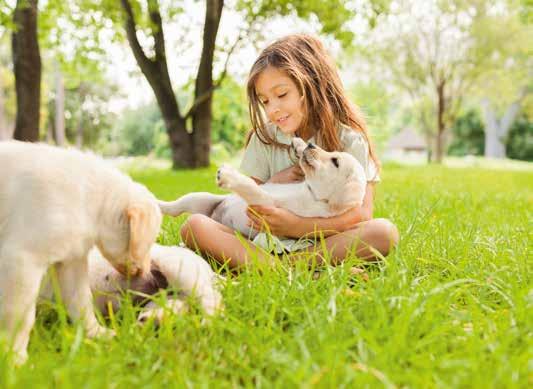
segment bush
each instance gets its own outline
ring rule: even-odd
[[[451,130],[453,138],[448,150],[448,154],[454,156],[477,155],[484,155],[484,126],[477,110],[470,110],[457,119]]]
[[[506,146],[507,156],[510,158],[529,161],[533,161],[533,124],[525,115],[521,115],[514,123],[507,137]]]

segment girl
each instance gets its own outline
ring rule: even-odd
[[[250,176],[259,184],[267,182],[280,183],[297,182],[303,180],[303,172],[289,152],[290,138],[296,136],[317,144],[327,151],[339,150],[348,152],[355,156],[365,168],[368,184],[362,206],[352,209],[341,215],[329,218],[302,218],[282,208],[253,206],[249,208],[248,215],[251,225],[259,231],[266,222],[272,235],[293,238],[273,241],[261,234],[252,242],[246,242],[231,229],[203,215],[194,214],[189,217],[181,229],[182,239],[188,247],[199,250],[232,267],[238,267],[248,263],[253,254],[260,260],[271,260],[270,252],[314,252],[321,258],[328,257],[334,263],[342,262],[350,252],[365,260],[376,260],[376,251],[385,256],[396,245],[399,235],[396,227],[387,219],[372,219],[374,187],[379,180],[379,163],[368,137],[365,121],[355,106],[349,102],[334,65],[320,41],[308,35],[290,35],[275,42],[266,48],[255,62],[250,72],[247,87],[247,91],[252,128],[241,165],[241,171]],[[323,242],[302,238],[318,232],[325,238]]]

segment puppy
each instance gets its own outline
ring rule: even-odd
[[[366,177],[362,165],[350,154],[343,152],[327,152],[312,143],[306,144],[301,138],[293,138],[292,145],[299,160],[299,164],[305,175],[304,181],[299,183],[280,184],[268,183],[259,186],[252,178],[243,175],[231,167],[223,166],[217,171],[217,183],[219,187],[232,191],[237,195],[218,195],[202,192],[188,194],[172,202],[159,202],[164,214],[176,216],[184,212],[203,214],[238,231],[252,240],[258,233],[247,225],[246,209],[248,205],[276,206],[287,209],[301,217],[329,217],[341,214],[349,209],[362,204],[366,189]]]
[[[35,307],[42,278],[50,267],[54,266],[63,300],[71,318],[82,320],[88,336],[110,335],[110,331],[99,325],[94,315],[88,273],[87,253],[95,245],[107,260],[122,274],[141,275],[149,271],[150,263],[149,250],[159,231],[162,217],[156,199],[145,187],[134,182],[127,176],[95,156],[45,145],[10,141],[0,143],[0,330],[12,343],[17,364],[26,361],[29,335],[35,320]]]
[[[187,248],[175,246],[164,246],[155,244],[150,248],[151,272],[139,277],[129,278],[115,270],[107,261],[103,260],[102,254],[95,248],[89,253],[89,278],[95,301],[96,306],[105,316],[110,306],[115,312],[120,308],[121,296],[127,290],[132,291],[134,302],[141,302],[162,289],[170,289],[176,291],[180,294],[169,299],[161,308],[153,300],[145,306],[139,317],[139,321],[145,321],[152,317],[157,322],[161,321],[165,312],[181,313],[187,310],[187,303],[181,299],[191,296],[197,297],[206,315],[213,315],[222,308],[222,299],[217,283],[218,277],[205,260]]]

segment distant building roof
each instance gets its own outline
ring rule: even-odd
[[[398,133],[390,138],[388,145],[388,149],[398,149],[421,150],[426,150],[427,146],[425,141],[423,137],[410,128],[406,127]]]

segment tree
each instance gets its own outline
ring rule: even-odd
[[[483,155],[484,151],[484,126],[478,111],[473,109],[470,109],[462,115],[458,117],[451,129],[453,136],[453,138],[448,150],[448,154],[457,156],[474,155]]]
[[[38,0],[18,0],[13,15],[15,30],[12,36],[12,48],[15,79],[17,112],[14,137],[19,140],[28,141],[37,141],[39,137],[41,74],[41,61],[37,33],[37,18],[38,10],[37,6]]]
[[[495,158],[506,158],[506,140],[512,126],[520,112],[520,107],[522,100],[526,97],[527,89],[523,88],[516,100],[511,103],[506,109],[500,120],[498,118],[494,109],[488,97],[484,97],[481,102],[483,117],[485,124],[485,156]]]
[[[295,2],[266,0],[262,1],[242,0],[236,1],[234,10],[242,15],[244,24],[235,40],[226,47],[226,55],[222,69],[215,79],[213,72],[218,31],[224,7],[227,6],[223,0],[206,0],[200,61],[194,81],[194,89],[192,103],[188,109],[184,109],[177,101],[170,79],[167,62],[163,21],[160,4],[157,0],[146,0],[146,4],[137,0],[121,0],[119,10],[109,1],[104,2],[107,16],[114,21],[123,23],[127,39],[138,65],[153,90],[165,124],[171,147],[174,168],[208,166],[211,137],[212,109],[212,96],[225,77],[230,56],[244,40],[259,36],[260,27],[273,15],[296,15],[303,18],[318,17],[322,24],[322,31],[333,34],[345,41],[349,41],[352,34],[344,28],[344,24],[353,14],[345,5],[344,0],[335,0],[328,3],[321,1]],[[165,6],[166,15],[170,19],[172,15],[181,12],[178,6]],[[148,37],[152,44],[143,46],[138,36]],[[101,11],[103,5],[93,11]]]
[[[428,112],[433,112],[432,136],[434,140],[434,157],[437,162],[441,162],[446,150],[446,133],[454,122],[464,98],[485,69],[487,59],[482,53],[481,42],[477,33],[478,20],[484,17],[493,4],[482,0],[471,1],[455,0],[430,0],[423,2],[405,0],[394,3],[389,12],[380,16],[377,20],[375,29],[367,37],[365,54],[372,60],[374,65],[385,73],[385,78],[389,80],[400,90],[408,94],[416,106],[424,101],[424,122]],[[431,103],[431,109],[426,108],[426,101]]]
[[[533,121],[524,114],[522,114],[514,123],[508,134],[506,145],[507,156],[510,158],[519,159],[529,161],[533,161]]]
[[[479,100],[485,128],[485,157],[504,158],[506,154],[506,143],[511,127],[518,116],[533,86],[531,80],[532,72],[531,47],[530,38],[533,31],[531,24],[523,20],[523,9],[528,7],[516,1],[508,0],[502,4],[501,10],[492,11],[478,7],[478,15],[473,30],[473,35],[476,40],[477,56],[482,58],[484,67],[476,84],[475,94]]]

